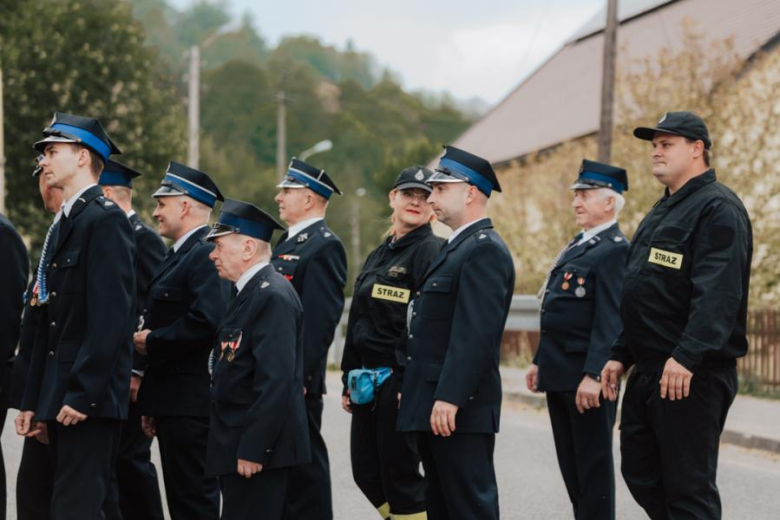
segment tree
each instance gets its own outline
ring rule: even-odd
[[[170,80],[162,71],[155,52],[144,46],[144,33],[139,23],[133,19],[129,5],[108,0],[88,0],[76,2],[10,0],[4,3],[3,15],[0,19],[0,55],[4,72],[8,202],[10,216],[23,233],[33,238],[33,253],[37,252],[51,217],[43,211],[36,183],[30,178],[35,154],[31,144],[41,139],[41,132],[49,123],[54,111],[97,117],[124,153],[116,158],[146,174],[136,182],[136,204],[143,213],[153,205],[149,195],[162,177],[169,159],[183,156],[186,147],[184,137],[186,126],[182,109]]]

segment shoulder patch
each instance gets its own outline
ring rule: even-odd
[[[135,230],[137,231],[142,229],[144,227],[140,224],[138,224],[135,226]]]
[[[263,289],[271,285],[270,284],[268,281],[264,281],[261,285],[261,289]]]
[[[623,238],[619,236],[615,236],[614,235],[613,240],[615,243],[619,243],[623,241]]]

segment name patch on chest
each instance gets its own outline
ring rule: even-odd
[[[371,296],[374,298],[400,303],[408,303],[410,298],[410,290],[406,289],[378,284],[374,284],[372,290]]]
[[[683,258],[682,254],[670,252],[655,248],[651,248],[648,262],[678,270],[681,269]]]

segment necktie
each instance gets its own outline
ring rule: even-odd
[[[537,294],[537,298],[543,298],[553,271],[556,267],[558,263],[565,254],[572,249],[577,246],[584,233],[580,232],[559,252],[553,261],[549,269],[544,282],[541,288]]]

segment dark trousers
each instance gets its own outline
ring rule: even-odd
[[[264,469],[248,479],[238,475],[231,475],[218,478],[223,499],[223,507],[221,520],[282,520],[284,516],[286,490],[288,486],[289,468]]]
[[[289,477],[286,518],[290,520],[333,520],[331,485],[329,463],[327,448],[320,432],[323,408],[323,402],[322,395],[309,395],[305,397],[312,458],[311,463],[291,467]]]
[[[419,451],[425,474],[427,516],[428,520],[499,520],[498,494],[493,457],[495,442],[495,434],[474,434],[456,433],[446,438],[426,432],[419,434]]]
[[[0,520],[6,520],[7,498],[7,486],[2,446],[0,443]],[[0,410],[0,436],[2,433],[7,415],[7,409],[5,410]]]
[[[141,416],[138,412],[136,403],[130,403],[128,418],[122,427],[119,452],[116,464],[116,476],[118,485],[119,505],[123,520],[164,520],[163,511],[156,468],[151,461],[151,450],[152,440],[143,433],[141,426]]]
[[[615,420],[616,404],[602,399],[600,408],[588,409],[583,415],[577,411],[575,403],[576,392],[547,392],[546,397],[559,465],[573,509],[575,520],[615,520],[615,494],[614,465],[612,451],[612,437]]]
[[[113,476],[114,463],[118,450],[121,422],[113,419],[89,418],[75,425],[64,426],[54,421],[48,421],[47,428],[50,442],[49,447],[54,464],[54,479],[51,504],[51,515],[54,520],[101,520],[105,517],[103,513],[104,502],[109,495]]]
[[[169,417],[155,417],[157,437],[160,451],[168,508],[172,520],[217,520],[219,516],[219,493],[217,479],[205,477],[205,463],[207,444],[209,418],[185,417],[167,416]]]
[[[721,505],[716,480],[719,442],[729,408],[737,392],[736,368],[717,369],[700,369],[693,375],[689,397],[674,401],[660,399],[660,372],[635,372],[629,378],[622,406],[621,435],[622,472],[631,494],[652,520],[721,519]]]
[[[17,520],[49,520],[51,516],[50,506],[52,496],[54,477],[54,463],[48,446],[33,438],[25,438],[17,477],[16,490]]]
[[[410,432],[396,432],[398,410],[397,394],[399,387],[397,379],[394,374],[381,386],[376,404],[352,405],[353,412],[351,427],[351,458],[353,477],[359,488],[376,509],[387,518],[390,513],[397,515],[407,515],[425,512],[424,487],[424,480],[419,470],[420,460],[417,448],[418,434]]]

